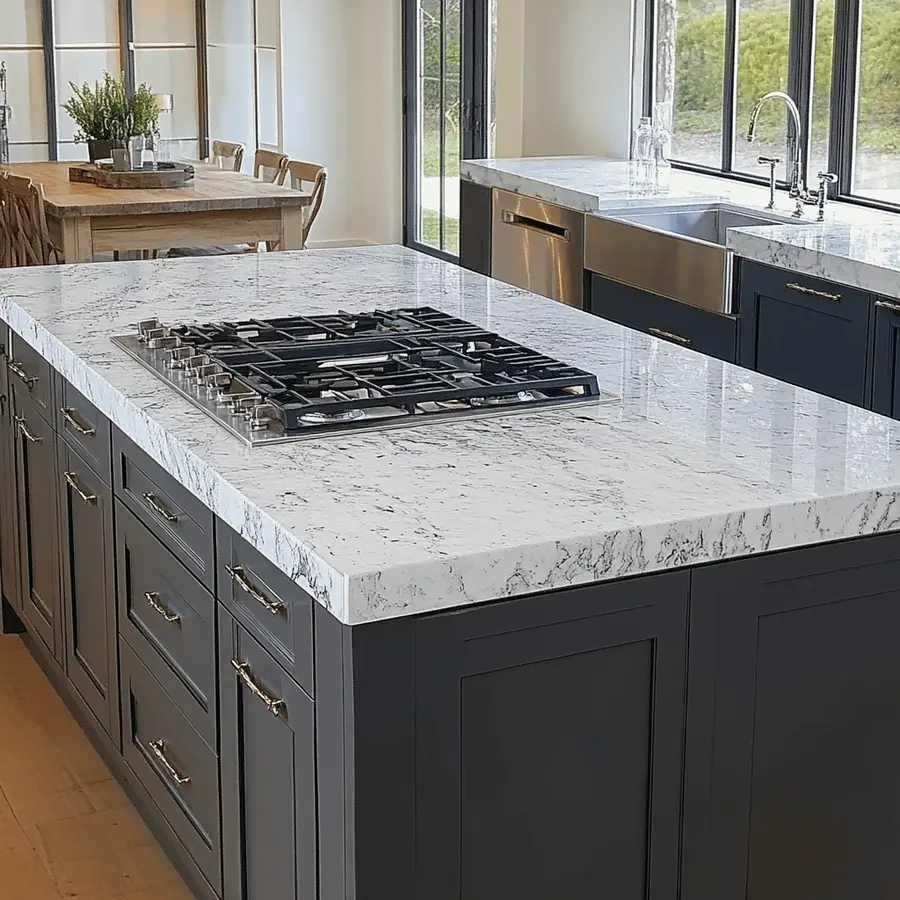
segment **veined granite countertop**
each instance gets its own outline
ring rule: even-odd
[[[895,224],[871,225],[831,224],[826,227],[790,225],[728,230],[728,247],[741,257],[807,274],[893,298],[900,298],[900,216]]]
[[[675,567],[900,528],[900,424],[655,339],[397,246],[355,249],[41,268],[0,273],[0,317],[90,398],[119,428],[343,622],[354,624]],[[152,314],[170,322],[398,307],[430,304],[596,373],[602,387],[622,398],[619,403],[318,439],[250,450],[109,342]]]
[[[750,209],[784,218],[785,223],[728,230],[728,247],[742,257],[894,297],[900,297],[900,215],[837,202],[828,202],[825,223],[815,223],[816,208],[805,207],[806,222],[798,223],[791,219],[793,204],[783,190],[776,194],[776,209],[767,213],[768,191],[766,187],[674,169],[667,190],[651,190],[631,186],[628,162],[586,157],[551,157],[466,161],[461,162],[462,177],[484,186],[501,188],[595,215],[610,216],[635,208],[721,204],[738,209]]]

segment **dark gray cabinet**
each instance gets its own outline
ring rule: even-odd
[[[14,382],[12,391],[14,422],[16,438],[17,525],[18,529],[21,614],[25,622],[41,639],[58,661],[63,660],[62,620],[60,602],[58,527],[58,501],[55,433],[27,392]]]
[[[689,576],[679,573],[557,593],[552,601],[538,597],[423,619],[415,625],[415,896],[439,900],[490,900],[494,898],[595,900],[599,893],[622,900],[676,900],[678,886],[682,736]]]
[[[741,364],[747,367],[787,382],[860,406],[867,406],[871,296],[858,290],[787,271],[744,261],[740,266]]]
[[[589,273],[590,287],[586,308],[596,315],[665,340],[729,362],[737,362],[737,320],[734,316],[721,315],[623,284],[593,273]]]
[[[749,900],[843,900],[848,897],[894,897],[900,890],[900,817],[896,808],[900,787],[900,658],[896,643],[900,625],[900,538],[890,535],[697,569],[693,576],[686,752],[683,882],[683,897],[745,897]]]
[[[15,458],[15,433],[12,410],[12,398],[7,369],[9,336],[5,325],[0,324],[0,595],[16,612],[21,612],[21,598],[19,582],[18,524]]]
[[[59,440],[57,482],[59,487],[61,596],[64,624],[65,666],[68,677],[115,744],[119,744],[119,705],[116,655],[117,651],[113,541],[113,504],[111,487],[64,441]]]
[[[220,722],[223,843],[223,887],[225,900],[313,900],[317,897],[315,749],[313,701],[286,673],[265,649],[226,612],[219,609]]]
[[[460,265],[467,269],[489,276],[491,272],[492,238],[492,192],[490,188],[462,179],[459,186],[460,198]]]
[[[874,302],[875,316],[872,390],[872,407],[874,411],[895,418],[900,418],[900,301],[879,299]]]

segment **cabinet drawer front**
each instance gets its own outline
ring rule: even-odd
[[[58,446],[58,480],[60,495],[60,525],[62,585],[62,608],[64,612],[66,669],[69,679],[115,743],[119,741],[119,703],[117,690],[115,589],[114,572],[112,491],[85,461],[62,440]]]
[[[223,610],[219,620],[219,639],[222,751],[222,804],[225,896],[230,900],[316,900],[316,884],[317,827],[315,797],[314,703],[262,647]]]
[[[60,377],[58,394],[59,402],[56,412],[56,426],[58,433],[88,461],[107,484],[111,484],[111,467],[110,424],[108,419],[88,400],[67,381]]]
[[[118,563],[119,631],[211,746],[215,747],[215,602],[213,597],[129,511],[121,502],[117,502],[116,524]]]
[[[213,517],[211,511],[119,431],[114,429],[113,443],[114,461],[114,483],[116,494],[147,527],[209,588],[213,588]]]
[[[593,274],[591,281],[591,312],[599,316],[681,346],[730,362],[735,362],[737,357],[737,320],[731,316],[721,315],[631,287]]]
[[[48,362],[33,348],[17,335],[11,334],[11,347],[6,365],[10,381],[19,385],[28,392],[42,415],[52,419],[52,397],[51,368]]]
[[[123,710],[123,755],[209,881],[220,893],[221,881],[218,758],[125,641],[120,641]]]
[[[312,625],[312,598],[284,573],[225,524],[217,519],[218,584],[219,598],[244,626],[262,642],[305,690],[313,696]]]

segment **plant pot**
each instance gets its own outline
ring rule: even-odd
[[[121,149],[125,147],[124,142],[115,140],[90,140],[87,142],[88,148],[89,160],[94,163],[98,160],[112,158],[112,149]]]

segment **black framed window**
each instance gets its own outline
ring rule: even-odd
[[[460,159],[486,157],[489,147],[491,104],[490,50],[496,13],[496,0],[404,0],[404,244],[453,260],[459,253],[459,187]]]
[[[673,162],[681,167],[763,182],[766,171],[756,162],[759,155],[789,158],[787,139],[794,130],[782,104],[771,104],[761,113],[754,145],[745,141],[750,112],[756,99],[768,90],[786,91],[800,109],[803,130],[802,159],[812,187],[819,171],[831,171],[838,175],[837,192],[842,198],[879,206],[900,207],[900,52],[900,0],[650,0],[648,10],[648,43],[645,102],[646,114],[671,115]],[[787,181],[787,162],[778,168],[781,181]]]

